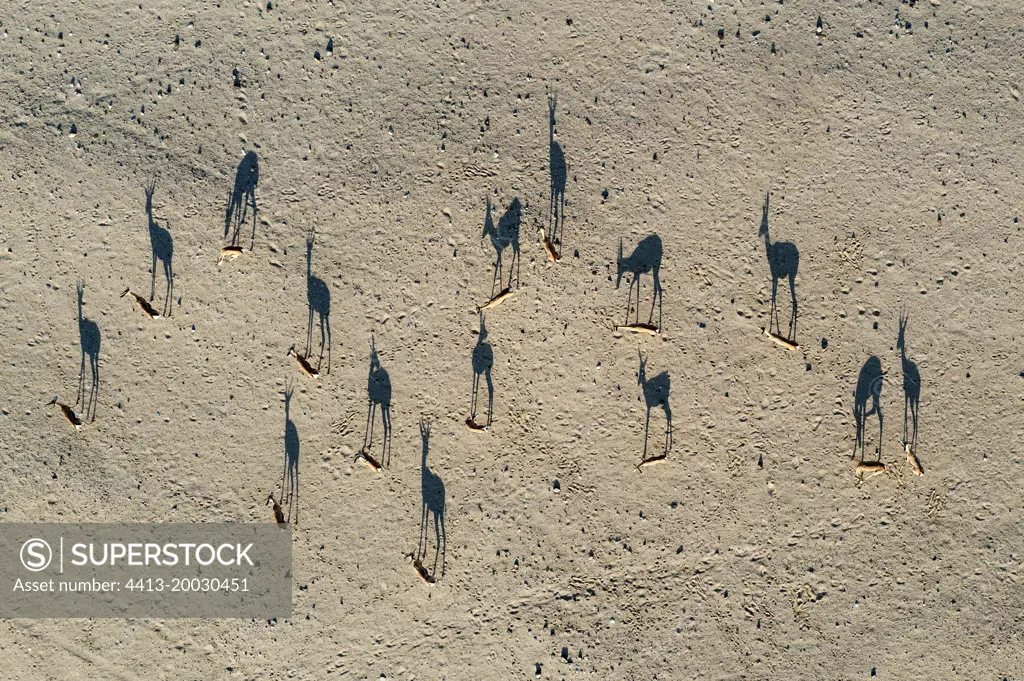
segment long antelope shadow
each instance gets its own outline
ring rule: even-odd
[[[487,341],[487,332],[484,314],[481,310],[479,314],[480,328],[478,338],[472,353],[472,361],[473,377],[471,398],[470,421],[476,426],[476,418],[481,375],[485,378],[487,390],[487,415],[486,426],[490,425],[492,420],[494,389],[491,373],[494,361],[493,349]]]
[[[441,562],[441,575],[444,576],[446,553],[445,503],[445,487],[441,478],[428,467],[429,441],[431,426],[430,422],[421,420],[420,429],[422,445],[421,460],[421,485],[422,499],[420,528],[416,559],[422,562],[427,554],[429,546],[429,525],[432,517],[434,528],[434,541],[435,555],[430,575],[431,581],[435,580],[439,555]]]
[[[623,257],[623,247],[621,237],[618,251],[616,289],[620,286],[624,274],[628,273],[632,275],[627,303],[626,325],[630,324],[630,312],[632,308],[632,293],[635,285],[636,291],[636,322],[639,323],[639,315],[641,286],[640,281],[641,275],[650,272],[653,279],[653,291],[652,304],[648,324],[652,324],[655,305],[657,305],[659,315],[657,327],[661,329],[662,319],[662,288],[660,280],[660,269],[663,255],[662,242],[658,234],[651,234],[640,241],[628,257]]]
[[[99,382],[99,356],[101,341],[101,334],[97,324],[84,316],[83,312],[85,284],[83,280],[78,280],[76,287],[77,295],[78,327],[80,336],[81,358],[77,404],[82,403],[85,407],[85,418],[90,421],[95,421]],[[87,357],[91,376],[87,398],[85,379],[86,361]]]
[[[772,332],[772,322],[774,321],[776,333],[782,335],[777,305],[777,291],[780,280],[788,279],[791,296],[791,314],[787,333],[784,337],[795,342],[796,336],[798,305],[795,290],[795,280],[797,276],[799,261],[799,249],[791,242],[772,242],[769,233],[769,222],[768,217],[770,192],[766,192],[759,233],[764,238],[766,255],[769,264],[772,281],[772,293],[769,325],[768,330]]]
[[[901,313],[899,321],[899,329],[897,345],[901,355],[901,364],[903,380],[904,404],[903,443],[910,446],[913,451],[917,451],[918,411],[921,387],[920,373],[917,364],[909,358],[906,352],[906,327],[909,319],[908,315]]]
[[[146,200],[146,209],[152,254],[151,273],[151,294],[149,300],[153,301],[155,297],[156,266],[158,261],[162,264],[163,271],[166,282],[163,316],[168,318],[172,311],[173,283],[173,270],[172,266],[173,252],[173,239],[168,229],[159,225],[153,214],[153,197],[155,190],[155,179],[145,188]]]
[[[510,245],[512,249],[512,257],[509,266],[508,282],[506,289],[513,290],[512,282],[514,277],[517,289],[519,285],[519,273],[520,251],[519,234],[521,221],[522,207],[520,200],[516,197],[512,200],[508,208],[495,226],[492,215],[492,206],[489,197],[485,219],[485,223],[481,238],[489,237],[496,254],[491,294],[493,299],[496,292],[495,288],[504,283],[503,268],[503,253]]]
[[[247,221],[248,209],[252,208],[252,229],[250,245],[250,251],[254,246],[254,241],[257,222],[257,207],[255,195],[255,191],[259,178],[259,164],[257,154],[251,150],[246,152],[237,169],[234,184],[225,213],[224,237],[231,233],[231,246],[238,246],[241,225]]]
[[[363,446],[363,451],[368,453],[372,444],[376,412],[379,407],[381,413],[382,429],[382,455],[379,463],[385,467],[389,466],[391,451],[391,405],[392,387],[390,378],[387,371],[381,366],[379,357],[373,337],[371,337],[371,353],[368,377],[368,414]]]
[[[864,461],[865,441],[865,430],[867,418],[873,414],[877,416],[879,427],[879,432],[877,448],[877,460],[881,461],[881,454],[883,427],[883,415],[881,407],[881,393],[884,382],[884,375],[880,359],[876,356],[870,356],[861,369],[858,378],[854,394],[854,418],[856,426],[856,436],[854,450],[851,459],[857,457],[859,449],[860,461]],[[872,402],[871,409],[867,408],[869,398]]]
[[[311,351],[314,317],[318,315],[320,336],[320,350],[317,368],[318,374],[322,364],[325,346],[328,360],[326,373],[330,374],[331,362],[331,344],[330,311],[331,298],[329,286],[321,279],[313,275],[311,266],[312,252],[315,239],[314,229],[310,227],[306,234],[307,284],[308,319],[305,357],[308,359]]]
[[[560,249],[564,224],[565,192],[567,177],[567,167],[563,150],[559,142],[555,140],[556,134],[555,130],[556,122],[555,114],[557,99],[556,93],[550,92],[548,96],[549,116],[549,157],[550,175],[549,236],[551,243]]]
[[[664,410],[666,420],[665,443],[663,452],[660,457],[667,457],[672,445],[672,415],[669,401],[670,379],[668,372],[662,372],[650,378],[646,377],[646,359],[638,349],[639,358],[638,385],[641,386],[646,407],[645,432],[642,463],[648,460],[647,453],[650,420],[652,409],[659,408]]]
[[[290,416],[290,407],[294,389],[292,384],[289,380],[283,393],[285,406],[284,466],[279,504],[282,508],[288,506],[287,522],[293,522],[294,515],[294,524],[298,525],[299,493],[299,461],[300,443],[296,427]]]

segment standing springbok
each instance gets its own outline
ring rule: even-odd
[[[84,280],[78,280],[76,287],[77,294],[78,325],[80,337],[81,357],[78,396],[76,404],[82,403],[85,407],[85,418],[90,421],[95,421],[96,408],[98,397],[99,373],[99,354],[101,342],[101,335],[97,324],[83,315],[83,300],[85,285]],[[86,357],[88,357],[91,379],[88,398],[86,400],[85,373]]]
[[[330,300],[330,290],[327,284],[321,279],[313,275],[311,265],[312,252],[315,239],[314,228],[310,227],[306,233],[307,285],[308,319],[305,357],[308,361],[311,350],[314,314],[319,315],[319,327],[321,339],[319,356],[316,373],[320,373],[324,350],[326,344],[328,363],[325,373],[330,374],[331,362]]]
[[[670,378],[668,372],[662,372],[648,379],[646,375],[646,359],[638,349],[639,360],[638,385],[641,386],[646,407],[645,434],[643,454],[641,463],[648,461],[647,454],[647,449],[650,419],[652,408],[663,408],[666,417],[665,446],[662,454],[658,458],[663,458],[667,456],[672,446],[672,416],[669,402]]]
[[[436,578],[437,563],[439,555],[441,559],[441,575],[444,576],[446,551],[445,504],[445,486],[440,477],[429,469],[427,462],[431,425],[429,421],[421,420],[420,429],[422,445],[421,462],[421,485],[422,499],[420,532],[416,558],[421,564],[426,555],[429,542],[429,528],[431,515],[433,519],[435,539],[435,555],[432,569],[429,575],[429,581],[433,582]]]
[[[772,323],[774,319],[776,329],[781,336],[781,329],[777,307],[777,289],[780,279],[788,279],[791,296],[791,315],[786,339],[795,342],[798,306],[795,291],[795,281],[797,274],[799,262],[799,250],[795,245],[789,242],[771,242],[769,232],[769,224],[768,217],[770,192],[766,192],[759,233],[764,238],[766,254],[768,260],[772,282],[772,292],[770,318],[768,327],[768,331],[772,331]]]
[[[628,272],[632,275],[627,306],[626,324],[630,325],[629,314],[631,309],[633,287],[636,286],[636,322],[639,323],[640,292],[640,275],[648,272],[652,273],[654,293],[652,300],[652,305],[647,325],[652,325],[654,308],[657,303],[659,314],[659,320],[656,328],[660,329],[662,320],[662,288],[659,276],[663,252],[661,238],[656,234],[651,234],[640,241],[628,257],[623,257],[623,247],[621,237],[618,251],[616,289],[620,286],[623,275]]]
[[[391,423],[391,401],[392,387],[388,372],[381,366],[379,355],[375,348],[375,339],[371,335],[371,353],[368,377],[368,414],[362,452],[368,455],[372,444],[376,410],[380,406],[383,435],[382,455],[379,464],[384,467],[388,466],[390,461]]]
[[[145,188],[146,200],[146,209],[152,254],[151,273],[151,294],[148,301],[153,302],[155,295],[156,267],[158,260],[162,265],[166,283],[165,298],[163,306],[163,317],[169,317],[172,309],[173,285],[173,271],[172,267],[173,249],[173,240],[169,230],[159,225],[153,216],[153,197],[155,190],[155,179]]]
[[[557,96],[553,91],[548,94],[549,116],[549,160],[550,172],[549,239],[551,244],[556,247],[560,247],[564,222],[565,192],[567,177],[567,167],[564,154],[560,144],[555,140],[555,113]]]

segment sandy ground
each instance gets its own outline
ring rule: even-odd
[[[21,620],[0,622],[0,676],[6,679],[687,679],[1024,679],[1021,510],[1024,385],[1020,134],[1023,15],[1015,2],[873,2],[491,3],[167,2],[18,2],[0,4],[0,343],[1,521],[272,521],[265,496],[286,486],[286,449],[298,456],[294,540],[294,616],[288,620]],[[493,426],[485,434],[467,430],[479,304],[490,297],[496,249],[483,233],[489,199],[496,226],[517,197],[521,203],[519,291],[485,317],[494,385]],[[613,334],[625,318],[631,273],[616,287],[619,240],[626,256],[650,233],[661,238],[662,335]],[[798,351],[779,347],[760,334],[769,319],[772,278],[760,225],[767,190],[769,239],[797,247]],[[446,555],[435,586],[423,584],[405,555],[416,551],[423,495],[421,418],[432,421],[427,468],[443,482]],[[307,345],[307,229],[316,229],[310,269],[330,291],[331,371],[311,380],[286,352]],[[227,208],[245,152],[258,157],[255,250],[217,266]],[[392,459],[381,474],[352,459],[364,443],[372,341],[391,385]],[[76,280],[84,280],[82,315],[99,333],[96,419],[76,434],[48,399],[75,400],[82,354]],[[667,372],[674,441],[666,461],[639,471],[646,412],[638,349],[646,356],[645,380]],[[567,162],[561,263],[548,263],[536,231],[549,220],[551,90],[557,93],[555,139]],[[872,355],[886,378],[860,390],[869,410],[876,395],[884,418],[865,417],[865,458],[883,460],[887,471],[858,483],[853,470],[857,378]],[[120,292],[126,287],[165,305],[163,260],[152,279],[151,218],[161,255],[173,239],[171,318],[151,321]],[[918,478],[902,453],[905,358],[919,370]],[[654,399],[648,453],[664,449],[666,413]],[[640,322],[653,304],[651,273],[641,274]],[[783,332],[790,314],[789,278],[779,280]],[[380,411],[371,451],[381,454]],[[901,312],[910,315],[900,352]]]

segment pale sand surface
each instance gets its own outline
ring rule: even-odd
[[[432,3],[219,2],[0,3],[0,408],[0,522],[271,522],[265,495],[283,485],[286,383],[295,383],[289,413],[300,447],[298,525],[294,531],[294,616],[287,620],[21,620],[0,622],[2,679],[520,679],[562,679],[973,679],[1024,678],[1021,504],[1024,475],[1021,128],[1024,21],[1018,2],[766,2]],[[490,296],[495,250],[482,235],[489,196],[497,223],[515,197],[522,202],[520,290],[486,316],[495,396],[489,432],[467,430],[478,305]],[[615,288],[619,238],[627,254],[651,232],[662,238],[663,334],[614,336],[626,315],[629,275]],[[421,416],[433,420],[428,467],[445,483],[446,567],[433,588],[420,581],[404,555],[416,550],[421,504]],[[759,226],[768,189],[770,238],[799,248],[797,351],[762,336],[771,301],[771,274]],[[286,350],[305,347],[307,316],[305,228],[317,229],[311,269],[331,289],[332,371],[313,381]],[[857,483],[852,459],[857,376],[871,355],[881,362],[882,474]],[[371,333],[392,387],[392,463],[378,475],[354,460],[365,435]],[[217,267],[228,198],[246,150],[259,156],[255,250]],[[96,419],[76,434],[47,399],[75,400],[81,354],[74,282],[85,280],[83,313],[101,333]],[[121,290],[151,293],[145,188],[154,178],[153,219],[173,237],[173,316],[149,321]],[[669,460],[638,471],[646,415],[637,348],[646,354],[646,378],[668,371],[674,431]],[[557,90],[556,135],[568,165],[562,262],[550,264],[536,235],[549,207],[549,87]],[[897,342],[902,309],[909,314],[904,350],[920,371],[919,457],[926,474],[914,477],[902,451],[904,370]],[[652,410],[650,453],[663,450],[665,414]],[[865,428],[867,459],[877,456],[879,422],[871,414]],[[640,321],[651,308],[651,274],[642,275]],[[787,281],[778,290],[784,328],[790,311]],[[164,303],[163,267],[157,263],[155,306]]]

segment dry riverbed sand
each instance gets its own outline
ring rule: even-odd
[[[0,677],[17,681],[44,679],[1020,679],[1024,669],[1021,510],[1024,387],[1020,128],[1024,38],[1020,5],[1004,1],[514,3],[136,2],[7,2],[0,6],[0,348],[0,521],[273,522],[267,494],[299,490],[281,511],[294,517],[294,616],[286,620],[21,620],[0,622]],[[623,331],[634,275],[616,262],[642,263],[649,234],[660,237],[660,335]],[[355,458],[364,441],[369,393],[380,397],[370,455],[381,460],[384,402],[390,403],[391,460],[379,473]],[[559,190],[560,152],[566,163],[559,263],[551,263],[537,230],[549,226],[553,165]],[[330,371],[310,378],[289,351],[305,354],[313,300],[311,370],[317,370],[324,289],[329,291]],[[425,572],[433,574],[435,521],[444,517],[446,554],[429,586],[411,565],[427,498]],[[791,281],[798,304],[795,350],[767,339],[775,270],[781,336],[791,320]],[[915,474],[903,451],[905,392],[919,385]],[[643,266],[633,321],[659,323],[651,270]],[[56,394],[84,417],[96,370],[95,417],[76,432],[49,401]],[[650,398],[649,458],[665,452],[667,393],[673,428],[667,459],[639,470]],[[467,429],[475,368],[481,374],[475,424],[487,423],[487,367],[494,392],[489,429]],[[852,454],[861,419],[865,461],[882,460],[884,472],[858,479]],[[514,274],[516,293],[486,312],[484,341],[477,311]],[[243,252],[222,254],[227,211]],[[496,247],[504,244],[502,282],[492,287]],[[126,287],[165,317],[150,320]],[[513,272],[512,226],[517,219],[519,257]],[[81,366],[87,395],[75,405]]]

